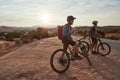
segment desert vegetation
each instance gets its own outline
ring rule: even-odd
[[[114,40],[120,40],[120,27],[119,26],[117,27],[108,27],[104,26],[106,27],[98,27],[98,31],[97,31],[100,35],[100,37]],[[90,27],[76,27],[75,29],[77,34],[82,35],[80,36],[84,36],[88,34],[89,34]]]
[[[105,35],[106,33],[105,38],[116,40],[120,40],[120,29],[110,29],[112,30],[107,29],[109,30],[105,30],[104,29]]]
[[[25,44],[30,43],[34,41],[39,40],[45,38],[56,36],[56,33],[55,32],[49,33],[49,30],[45,28],[39,27],[38,28],[31,30],[7,30],[9,29],[2,31],[0,31],[0,56],[2,56],[8,53],[9,52],[13,51],[21,46]]]
[[[56,36],[56,33],[50,33],[49,34],[48,29],[40,27],[37,28],[37,29],[29,31],[22,31],[24,30],[20,31],[14,31],[10,32],[4,31],[2,32],[1,30],[0,35],[3,39],[4,36],[4,40],[14,42],[17,44],[22,44],[29,43],[35,40],[39,40],[45,38]]]

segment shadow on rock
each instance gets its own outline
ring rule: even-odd
[[[44,80],[78,80],[77,77],[73,77],[70,71],[69,70],[63,73],[57,73],[52,70],[49,70],[45,76]]]
[[[119,80],[120,78],[120,72],[119,74],[120,68],[120,63],[111,59],[110,58],[98,55],[96,57],[95,55],[92,61],[93,65],[93,67],[97,72],[98,74],[102,76],[104,80]]]

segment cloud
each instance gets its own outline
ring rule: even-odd
[[[42,13],[47,12],[51,15],[52,21],[51,20],[51,25],[64,24],[66,20],[66,16],[71,15],[73,15],[77,17],[79,19],[77,19],[75,24],[78,25],[90,25],[92,20],[96,19],[98,20],[102,20],[100,21],[105,23],[100,25],[104,25],[111,24],[111,21],[115,26],[115,24],[118,25],[120,24],[120,11],[119,13],[120,8],[119,3],[120,5],[120,0],[44,0],[46,1],[42,0],[0,0],[0,17],[1,17],[0,21],[2,22],[6,22],[6,24],[10,25],[24,26],[36,25],[37,23],[39,24],[43,24],[39,19]],[[114,19],[116,20],[113,20]],[[22,25],[21,24],[22,22]]]

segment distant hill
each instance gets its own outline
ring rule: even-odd
[[[33,30],[37,28],[35,27],[20,27],[8,26],[0,26],[0,31],[10,32],[15,31],[26,30],[24,31]]]
[[[0,26],[0,31],[2,31],[9,32],[18,30],[18,31],[22,30],[27,31],[37,29],[38,27],[42,27],[41,26],[37,26],[27,27],[22,27],[8,26]],[[120,30],[120,26],[98,26],[98,29],[103,30],[112,30],[116,29]],[[87,30],[91,28],[91,26],[77,26],[74,28],[77,28]],[[48,28],[50,32],[56,32],[57,27],[55,28]]]
[[[120,29],[120,26],[98,26],[98,29]],[[83,29],[89,29],[93,26],[76,26],[76,28]]]
[[[105,32],[114,32],[112,33],[116,32],[119,32],[120,34],[120,26],[98,26],[97,29],[98,30]],[[75,29],[80,30],[91,30],[89,29],[93,26],[79,26],[77,27],[76,25]]]

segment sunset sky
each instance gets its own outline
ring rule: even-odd
[[[21,26],[23,27],[39,25],[44,26],[61,25],[66,23],[66,18],[68,15],[72,15],[76,17],[77,18],[75,21],[73,26],[76,26],[81,25],[79,26],[88,25],[92,26],[91,22],[94,20],[98,20],[100,26],[113,25],[120,25],[120,0],[0,0],[0,25],[15,26]]]

